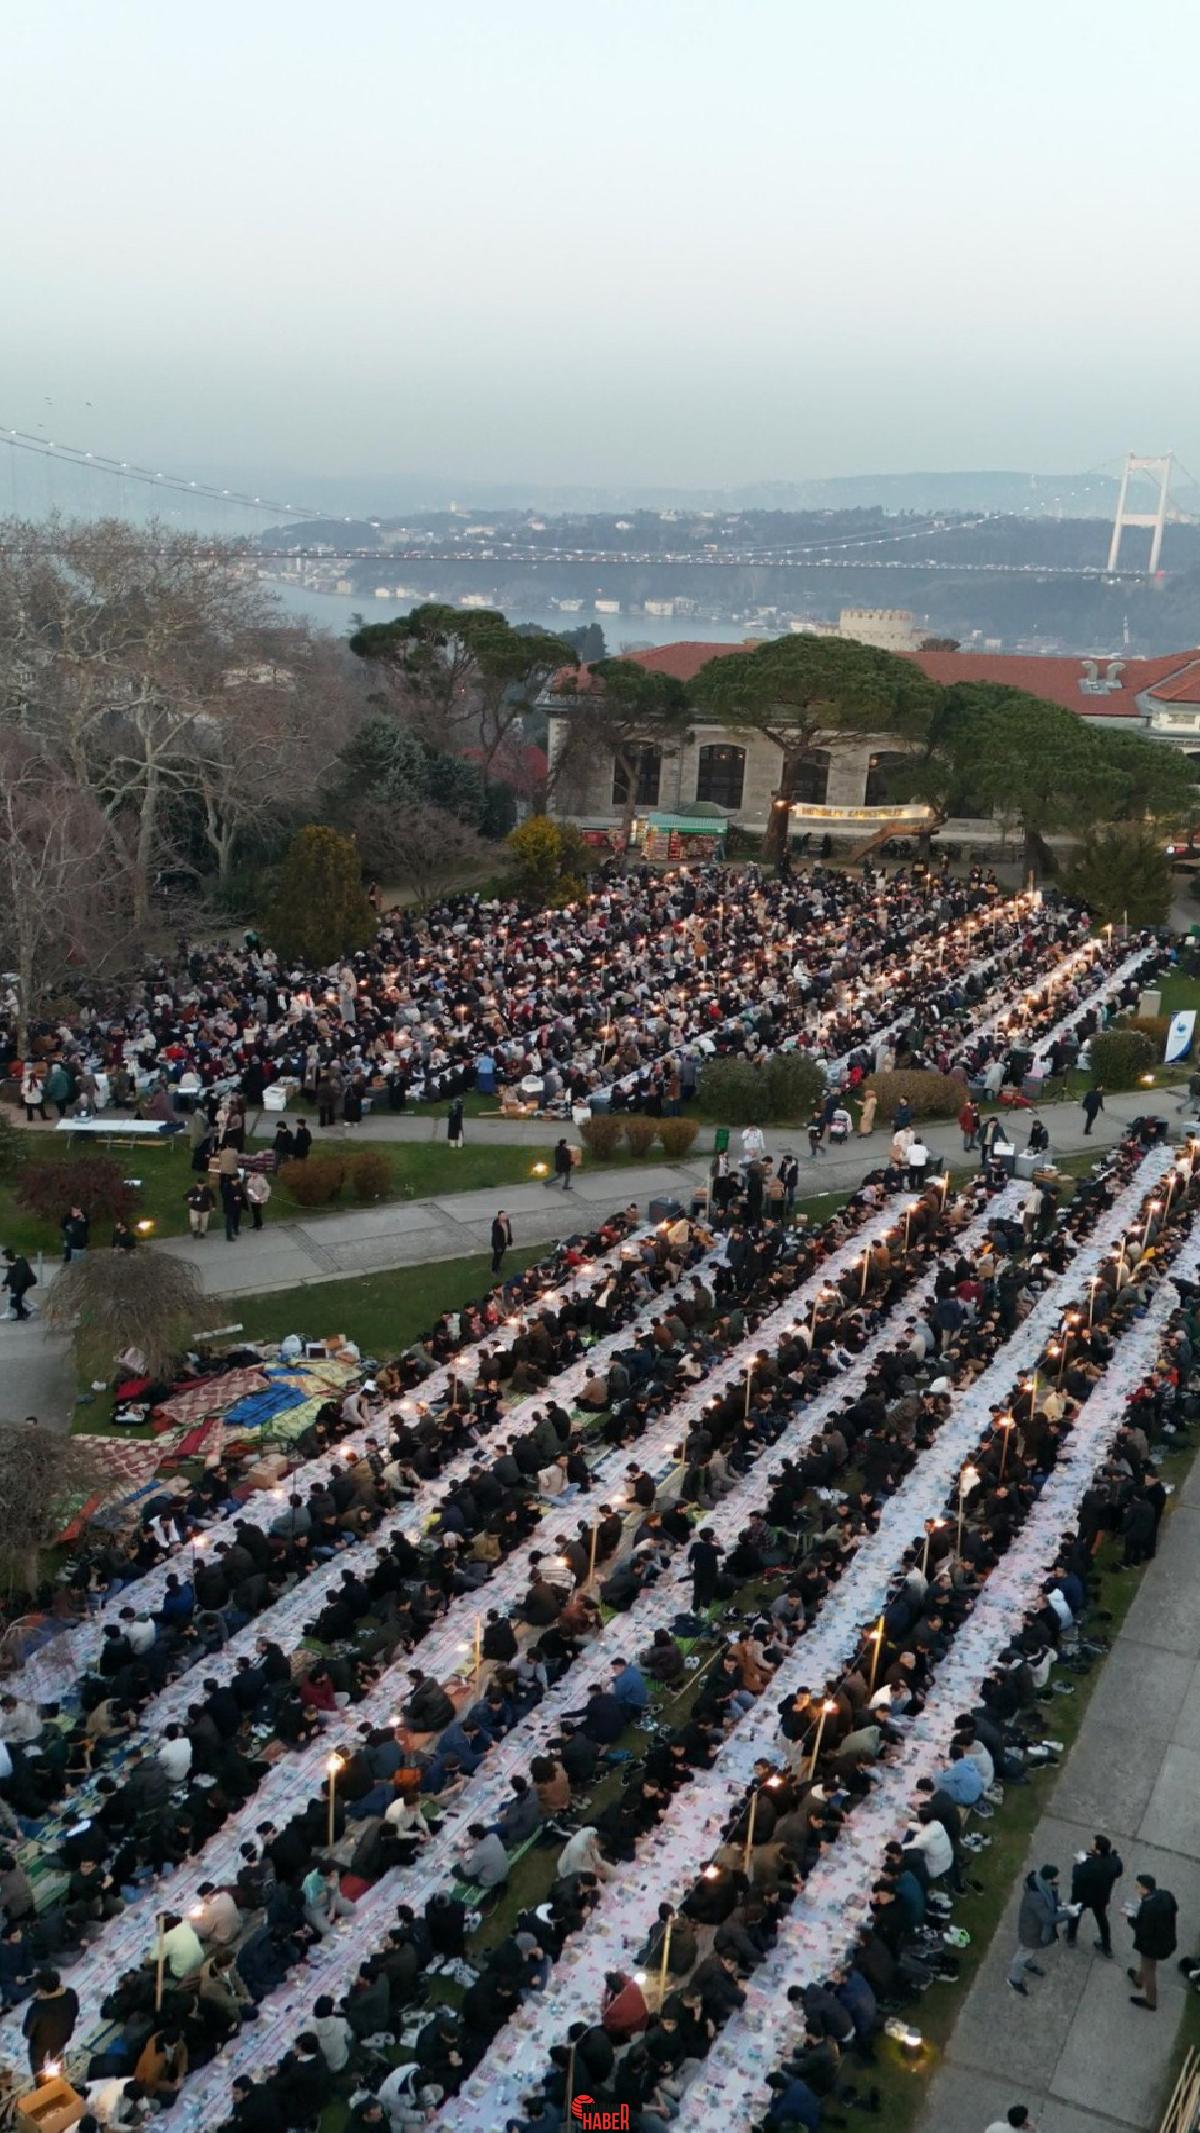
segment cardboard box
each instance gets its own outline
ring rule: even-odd
[[[84,2114],[84,2100],[63,2077],[57,2075],[49,2079],[43,2079],[35,2089],[17,2099],[17,2133],[67,2133],[67,2129],[76,2126]]]

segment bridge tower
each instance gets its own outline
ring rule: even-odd
[[[1125,459],[1115,514],[1107,566],[1109,572],[1117,571],[1123,532],[1127,528],[1152,528],[1152,538],[1147,573],[1154,576],[1159,566],[1165,524],[1167,519],[1173,455],[1157,456],[1141,456],[1131,453]],[[1153,512],[1134,512],[1126,509],[1131,476],[1139,473],[1151,476],[1158,484],[1157,504]]]

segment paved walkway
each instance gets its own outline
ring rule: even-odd
[[[1061,1944],[1046,1952],[1044,1980],[1030,1979],[1028,2001],[1010,1992],[1004,1977],[1013,1952],[1019,1881],[959,2016],[922,2123],[922,2133],[980,2133],[1018,2101],[1028,2105],[1040,2133],[1142,2133],[1157,2126],[1166,2101],[1185,1987],[1172,1959],[1158,1968],[1159,2011],[1153,2017],[1131,2006],[1125,1968],[1133,1960],[1130,1932],[1120,1906],[1135,1897],[1135,1875],[1149,1870],[1180,1902],[1180,1953],[1193,1953],[1200,1933],[1200,1469],[1198,1462],[1170,1512],[1159,1553],[1146,1572],[1114,1648],[1103,1667],[1082,1728],[1030,1845],[1023,1873],[1050,1862],[1059,1865],[1065,1892],[1073,1856],[1101,1830],[1113,1837],[1126,1867],[1111,1912],[1115,1961],[1093,1954],[1094,1933],[1086,1913],[1076,1951]]]
[[[325,1214],[300,1222],[272,1222],[269,1211],[264,1229],[227,1244],[218,1217],[206,1240],[164,1239],[152,1246],[196,1266],[206,1294],[239,1297],[476,1254],[488,1249],[491,1218],[499,1206],[507,1207],[518,1245],[545,1245],[632,1199],[644,1208],[657,1195],[687,1200],[695,1184],[707,1178],[709,1158],[703,1155],[681,1162],[577,1171],[572,1193],[531,1182]],[[0,1416],[20,1418],[27,1412],[56,1422],[69,1414],[74,1391],[64,1340],[44,1334],[36,1320],[28,1327],[0,1319]],[[882,1131],[810,1161],[802,1133],[769,1127],[764,1137],[772,1154],[791,1148],[801,1153],[801,1197],[848,1192],[885,1156],[888,1138]],[[1093,1145],[1099,1149],[1119,1136],[1125,1122],[1146,1106],[1146,1096],[1140,1092],[1110,1098],[1091,1141],[1084,1140],[1082,1112],[1074,1105],[1046,1111],[1054,1151],[1065,1155]],[[518,1136],[531,1145],[546,1145],[546,1122],[467,1121],[474,1142]],[[955,1124],[929,1126],[925,1137],[939,1162],[961,1168],[966,1160]],[[413,1129],[403,1137],[434,1140],[445,1130],[442,1120],[384,1117],[379,1127]],[[41,1285],[34,1295],[35,1305],[56,1273],[56,1259],[39,1262]],[[1015,1129],[1021,1147],[1029,1130],[1027,1113]],[[453,1156],[446,1150],[446,1183],[453,1181]],[[1162,1092],[1173,1122],[1175,1092]],[[711,1131],[703,1129],[700,1142],[707,1147]]]

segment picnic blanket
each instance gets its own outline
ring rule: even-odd
[[[226,1414],[236,1403],[262,1388],[267,1380],[262,1366],[254,1365],[213,1376],[161,1403],[158,1411],[175,1421],[190,1426],[213,1415]]]

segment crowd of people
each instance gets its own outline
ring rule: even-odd
[[[245,1120],[276,1081],[303,1092],[320,1126],[359,1123],[369,1107],[458,1099],[472,1087],[486,1094],[525,1087],[550,1111],[596,1100],[657,1113],[675,1111],[694,1092],[705,1057],[796,1046],[836,1062],[908,1019],[916,1030],[899,1048],[946,1050],[964,1038],[996,975],[1045,967],[1083,932],[1077,913],[1003,895],[993,875],[976,868],[964,879],[917,869],[855,876],[820,868],[776,879],[706,867],[662,875],[644,867],[611,879],[579,905],[530,916],[514,903],[460,896],[423,912],[386,912],[374,946],[325,971],[288,969],[254,937],[206,948],[187,943],[148,968],[119,1016],[99,1002],[68,1022],[36,1026],[27,1059],[18,1052],[15,998],[0,1010],[0,1065],[17,1085],[29,1118],[87,1116],[108,1105],[169,1123],[205,1099],[216,1146],[244,1147]]]

